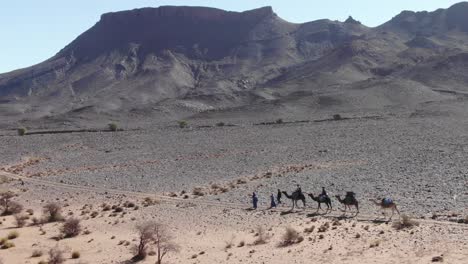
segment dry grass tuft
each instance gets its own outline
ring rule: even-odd
[[[65,262],[65,259],[63,255],[63,250],[62,250],[56,246],[56,247],[53,248],[49,250],[48,255],[49,255],[48,264],[61,264]]]
[[[256,238],[254,242],[253,241],[253,245],[262,245],[268,243],[269,236],[268,235],[263,227],[259,226],[258,226],[256,230],[256,235],[255,233]]]
[[[203,188],[199,187],[195,187],[192,192],[193,195],[196,196],[204,196],[205,194],[203,190]]]
[[[299,234],[296,230],[291,227],[287,227],[286,230],[286,231],[283,235],[282,240],[279,244],[280,247],[286,247],[295,244],[301,243],[304,239],[303,237],[299,235]]]
[[[15,239],[19,237],[19,233],[16,231],[11,231],[9,234],[8,232],[7,239],[11,240]]]
[[[73,251],[71,257],[72,259],[76,259],[80,258],[81,254],[80,256],[80,252],[76,251]]]
[[[41,257],[43,254],[44,253],[40,250],[34,250],[31,255],[32,259],[33,258]]]
[[[402,215],[399,221],[393,223],[392,227],[398,230],[409,229],[410,229],[416,226],[419,226],[419,222],[416,221],[412,219],[408,216],[406,215]]]

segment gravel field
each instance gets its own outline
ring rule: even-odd
[[[112,133],[76,133],[70,134],[18,136],[3,136],[1,156],[4,165],[18,163],[28,157],[40,158],[40,162],[24,167],[22,174],[75,185],[163,194],[170,192],[190,191],[198,186],[208,189],[213,183],[223,185],[239,179],[247,179],[247,184],[238,184],[224,194],[206,196],[199,199],[220,199],[225,201],[248,204],[248,195],[256,189],[265,203],[270,193],[276,193],[277,188],[290,191],[299,183],[306,192],[319,192],[322,185],[332,194],[342,194],[346,191],[355,191],[361,200],[363,211],[376,209],[368,202],[368,198],[393,197],[403,210],[415,214],[445,213],[450,212],[466,213],[468,206],[467,186],[468,162],[465,155],[468,150],[468,121],[446,117],[420,117],[410,118],[386,116],[382,119],[347,120],[336,122],[285,124],[258,126],[246,125],[234,127],[222,127],[183,129],[175,128],[160,128]],[[314,167],[298,170],[281,170],[291,165],[300,167],[308,164]],[[253,176],[278,171],[271,176],[251,180]],[[309,205],[316,206],[315,202],[309,199]]]

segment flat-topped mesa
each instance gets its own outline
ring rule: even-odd
[[[127,50],[129,44],[136,44],[140,47],[140,51],[146,53],[158,53],[164,50],[170,50],[176,47],[188,54],[195,46],[204,53],[204,59],[218,59],[228,55],[230,50],[237,46],[242,42],[248,41],[249,33],[256,25],[265,20],[276,16],[271,7],[265,7],[243,12],[231,12],[213,8],[199,7],[189,7],[164,6],[157,8],[145,8],[104,14],[98,23],[80,36],[56,56],[61,56],[73,54],[77,60],[89,60],[116,50]]]
[[[269,6],[243,12],[232,12],[214,8],[204,7],[178,6],[162,6],[157,8],[144,8],[125,11],[105,13],[101,17],[101,22],[116,22],[122,19],[129,19],[133,17],[140,19],[146,19],[150,18],[154,19],[159,18],[166,18],[170,19],[175,18],[188,18],[206,20],[220,20],[224,19],[241,18],[262,19],[269,16],[275,15],[271,6]]]

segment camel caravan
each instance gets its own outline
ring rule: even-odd
[[[300,186],[298,185],[296,190],[290,194],[285,191],[278,190],[278,193],[275,202],[274,196],[271,194],[271,204],[270,209],[281,203],[281,199],[283,195],[288,199],[292,201],[292,207],[289,212],[294,211],[294,208],[299,208],[298,204],[299,200],[305,210],[306,206],[306,195],[302,191]],[[344,217],[348,211],[355,211],[354,218],[359,214],[359,203],[354,192],[349,191],[345,194],[343,200],[341,195],[335,195],[335,197],[339,203],[344,205],[344,210],[340,209],[343,213]],[[317,203],[317,213],[321,210],[325,210],[325,214],[333,210],[332,202],[324,187],[322,187],[322,191],[317,197],[312,193],[306,193],[310,198]],[[379,200],[371,199],[369,200],[372,202],[385,212],[387,210],[391,210],[390,218],[386,221],[390,221],[396,212],[400,217],[400,213],[395,202],[390,198],[377,199]],[[252,198],[253,198],[254,209],[257,209],[258,197],[254,191]],[[326,204],[326,209],[322,208],[322,204]]]

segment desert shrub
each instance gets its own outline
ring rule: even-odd
[[[180,128],[186,128],[188,126],[188,122],[184,120],[180,120],[179,122],[178,120],[178,124]]]
[[[8,233],[7,237],[10,241],[11,240],[15,239],[19,237],[19,233],[16,231],[12,231]]]
[[[255,245],[259,245],[266,244],[268,241],[268,237],[267,233],[266,233],[264,228],[258,225],[256,233],[256,238],[254,242],[252,243]]]
[[[6,210],[7,215],[16,214],[18,214],[22,212],[23,208],[23,206],[17,202],[11,201],[9,207],[7,212]]]
[[[135,207],[135,203],[133,202],[127,201],[124,203],[124,207],[131,208]]]
[[[34,226],[41,224],[41,220],[40,219],[36,217],[32,217],[31,220],[31,225]]]
[[[80,252],[76,251],[73,251],[71,257],[72,259],[76,259],[80,258],[81,254],[80,256]]]
[[[0,241],[0,245],[1,247],[4,243],[8,241],[8,239],[6,238],[1,238]]]
[[[217,128],[218,127],[222,127],[225,126],[225,123],[223,122],[220,122],[216,123]]]
[[[48,255],[49,255],[48,264],[61,264],[65,262],[65,259],[63,255],[63,250],[62,250],[56,246],[56,247],[53,248],[49,250]]]
[[[419,226],[419,222],[416,221],[412,219],[408,216],[406,215],[402,215],[399,221],[393,223],[393,227],[398,230],[406,229],[408,228],[412,228],[416,226]]]
[[[115,123],[109,123],[108,125],[108,129],[111,131],[117,131],[118,127],[119,126]]]
[[[30,215],[33,215],[34,214],[34,210],[32,209],[27,209],[26,212],[27,213]]]
[[[25,226],[26,222],[29,218],[28,216],[21,214],[15,214],[14,217],[16,226],[19,228],[21,228]]]
[[[42,260],[37,263],[39,264],[48,264],[46,261]]]
[[[310,228],[305,228],[304,231],[306,233],[311,233],[315,230],[315,226],[311,226]]]
[[[2,215],[10,215],[20,213],[23,209],[22,205],[16,202],[12,201],[12,199],[16,196],[13,192],[9,191],[5,191],[7,192],[1,192],[0,195],[0,206],[1,206],[3,210]]]
[[[283,123],[283,119],[279,118],[281,119],[278,119],[276,120],[276,124],[282,124]]]
[[[123,207],[118,206],[114,208],[114,212],[117,213],[119,213],[124,211]]]
[[[26,135],[27,131],[26,128],[22,127],[23,128],[19,128],[18,127],[17,132],[19,136],[23,136]]]
[[[3,243],[1,247],[1,249],[8,249],[16,246],[15,245],[14,243],[10,241],[7,241]]]
[[[245,246],[245,242],[244,241],[240,241],[237,247],[239,247],[240,248]]]
[[[341,120],[342,118],[340,114],[334,114],[333,117],[334,120]]]
[[[68,218],[63,224],[60,230],[63,236],[63,237],[68,238],[78,236],[81,231],[81,227],[80,220],[76,218]]]
[[[284,247],[299,243],[303,241],[304,239],[303,237],[299,235],[299,234],[296,230],[291,227],[287,227],[282,237],[282,241],[280,242],[279,246]]]
[[[61,213],[62,209],[62,207],[58,204],[53,202],[47,204],[43,207],[43,211],[44,217],[47,222],[53,222],[62,221],[63,219],[63,217]]]
[[[34,250],[31,255],[32,259],[33,258],[41,257],[43,254],[44,253],[40,250]]]
[[[199,187],[195,187],[192,192],[193,195],[196,196],[204,196],[203,188]]]

